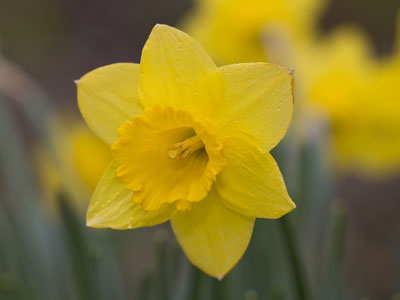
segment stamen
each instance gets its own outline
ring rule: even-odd
[[[200,137],[196,135],[187,139],[182,142],[177,143],[171,147],[167,149],[169,157],[173,159],[178,158],[185,158],[192,154],[192,153],[196,151],[204,148],[204,144]]]

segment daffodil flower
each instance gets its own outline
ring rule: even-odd
[[[275,51],[279,50],[285,54],[289,50],[299,47],[305,42],[313,39],[315,34],[316,22],[323,11],[328,1],[316,0],[211,0],[195,0],[193,10],[184,18],[182,25],[192,36],[199,40],[216,61],[225,63],[262,61],[274,59],[276,55]],[[289,42],[290,49],[281,47],[281,42]]]
[[[288,194],[281,174],[275,161],[269,152],[284,136],[291,120],[293,107],[292,75],[286,68],[266,63],[235,64],[218,68],[199,44],[185,33],[165,25],[155,25],[143,49],[140,65],[132,63],[119,63],[99,68],[87,74],[77,81],[79,107],[84,118],[91,129],[105,142],[111,146],[113,159],[98,184],[90,203],[87,215],[87,223],[89,227],[125,229],[156,225],[170,220],[177,239],[190,261],[207,274],[221,279],[238,261],[246,250],[251,237],[255,218],[278,218],[292,210],[295,206]]]
[[[77,213],[81,214],[85,213],[89,200],[89,195],[94,191],[98,181],[111,159],[110,148],[104,143],[76,116],[64,111],[62,114],[56,113],[52,114],[47,121],[48,130],[51,152],[41,143],[36,143],[33,153],[33,158],[37,179],[43,194],[41,198],[46,209],[52,216],[59,217],[59,196],[61,191],[65,194],[66,198]]]
[[[357,28],[348,25],[337,28],[307,51],[301,59],[305,84],[303,88],[309,100],[306,104],[309,112],[318,115],[322,112],[329,117],[332,126],[333,150],[336,168],[343,172],[355,172],[364,177],[369,177],[373,179],[392,175],[399,171],[400,165],[400,107],[397,95],[400,93],[399,83],[400,73],[400,60],[395,55],[379,60],[374,58],[371,43],[367,36]]]

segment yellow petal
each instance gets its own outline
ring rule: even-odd
[[[222,82],[218,69],[212,60],[200,45],[188,35],[174,28],[164,25],[156,25],[153,29],[146,44],[143,49],[140,67],[140,79],[139,86],[140,100],[144,107],[160,104],[200,114],[207,114],[210,109],[218,104],[222,90]]]
[[[212,276],[220,279],[235,266],[244,253],[248,246],[252,233],[255,218],[241,215],[230,210],[223,205],[217,193],[212,189],[206,198],[200,202],[193,204],[192,210],[188,212],[179,212],[171,219],[172,227],[177,239],[190,261],[204,272]]]
[[[167,221],[175,212],[174,206],[170,206],[166,205],[159,210],[154,212],[145,212],[138,203],[133,202],[133,192],[127,189],[123,183],[120,183],[116,176],[117,163],[112,161],[100,180],[92,198],[89,207],[87,215],[87,225],[91,227],[100,228],[127,229],[149,226],[153,226]]]
[[[286,133],[292,117],[293,107],[292,81],[293,77],[287,68],[265,63],[251,63],[246,64],[229,65],[219,68],[225,83],[225,93],[224,100],[218,108],[214,115],[213,119],[219,120],[219,132],[226,137],[239,135],[245,138],[258,140],[267,150],[272,149],[283,138]]]
[[[290,198],[287,192],[282,176],[276,163],[272,156],[259,145],[253,142],[252,144],[232,138],[225,141],[222,153],[227,162],[226,167],[218,174],[215,187],[223,200],[223,203],[233,210],[246,215],[261,218],[278,218],[294,209],[295,205]]]
[[[131,63],[119,63],[102,67],[89,72],[77,81],[78,95],[78,104],[83,117],[88,125],[94,132],[98,136],[107,144],[111,144],[118,139],[117,130],[123,122],[134,117],[137,114],[142,112],[142,108],[138,100],[137,89],[139,77],[139,65]]]

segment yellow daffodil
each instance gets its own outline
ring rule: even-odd
[[[87,199],[94,190],[101,176],[111,159],[110,148],[88,129],[84,123],[71,113],[65,113],[62,115],[53,115],[48,125],[50,138],[51,152],[40,144],[35,148],[34,155],[38,173],[44,195],[43,199],[47,208],[53,213],[57,212],[59,194],[63,192],[71,202],[78,212],[83,212],[86,208],[88,204]]]
[[[360,113],[363,117],[358,120],[352,127],[354,132],[352,139],[348,138],[345,143],[354,147],[347,147],[354,157],[354,160],[363,166],[363,171],[368,171],[369,174],[381,176],[394,174],[399,172],[400,168],[400,103],[399,99],[400,91],[400,59],[393,55],[389,60],[379,62],[377,69],[372,78],[365,88],[365,92],[364,97],[359,100],[364,102],[359,106]],[[363,147],[364,151],[360,148]]]
[[[281,37],[284,36],[292,43],[302,42],[308,39],[313,35],[318,15],[326,1],[322,0],[218,0],[196,0],[194,9],[187,17],[183,23],[183,27],[194,37],[202,43],[216,61],[223,64],[241,62],[263,61],[272,59],[276,48],[280,51],[289,51],[281,42]],[[290,48],[296,47],[292,44]]]
[[[143,50],[140,64],[120,63],[99,68],[87,74],[77,81],[79,107],[84,118],[91,129],[105,142],[111,146],[113,159],[100,180],[92,198],[87,215],[87,226],[102,228],[127,229],[159,224],[169,220],[178,241],[192,263],[211,276],[222,278],[238,261],[248,246],[256,218],[278,218],[292,210],[295,206],[288,194],[281,174],[276,163],[269,152],[284,136],[290,123],[293,108],[292,85],[292,76],[286,68],[266,63],[235,64],[218,68],[199,44],[185,33],[165,25],[155,25]]]
[[[70,131],[70,143],[72,158],[75,163],[76,169],[86,187],[90,192],[94,191],[98,181],[111,159],[109,147],[90,131],[87,127],[80,123],[79,123]]]
[[[360,104],[363,92],[375,69],[374,63],[371,52],[371,47],[365,35],[358,29],[346,26],[336,30],[325,38],[320,40],[315,44],[307,49],[299,59],[302,73],[308,100],[310,109],[314,110],[323,109],[331,114],[332,119],[354,118],[354,113]]]
[[[308,57],[305,61],[309,68],[305,67],[307,99],[309,99],[308,108],[313,112],[321,109],[326,112],[332,123],[335,160],[341,169],[356,171],[368,176],[379,176],[393,173],[400,168],[400,103],[397,99],[400,92],[398,83],[400,76],[400,66],[395,59],[380,61],[373,57],[369,41],[361,31],[351,27],[346,26],[336,30],[309,50]]]

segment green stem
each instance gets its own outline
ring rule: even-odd
[[[306,282],[306,275],[300,258],[296,240],[295,236],[294,229],[291,224],[288,215],[279,219],[279,222],[282,234],[283,239],[286,247],[290,265],[291,265],[291,269],[294,279],[298,297],[299,300],[311,300],[311,294],[308,286]]]
[[[138,295],[139,293],[139,299],[144,300],[152,300],[152,290],[154,287],[153,277],[152,274],[144,274],[140,281],[139,290]]]
[[[211,292],[212,298],[214,300],[219,300],[223,299],[223,295],[224,297],[221,287],[221,283],[219,280],[212,278],[211,281],[211,285],[212,294]]]
[[[345,239],[347,215],[347,205],[345,201],[341,199],[336,199],[332,208],[332,215],[330,239],[328,245],[328,251],[324,266],[324,273],[322,289],[322,297],[318,297],[321,299],[342,299],[342,285],[340,273],[343,256],[343,251]]]
[[[85,237],[81,229],[82,227],[70,204],[64,195],[60,193],[59,198],[60,209],[64,227],[67,246],[69,251],[72,268],[80,295],[79,299],[86,300],[97,299],[95,290],[92,284],[91,266]]]
[[[192,296],[190,299],[193,300],[199,300],[200,298],[200,288],[201,276],[202,276],[201,272],[197,267],[193,267],[194,271],[193,277]]]
[[[168,300],[169,296],[168,277],[166,265],[167,246],[168,238],[168,232],[162,228],[157,230],[155,234],[156,248],[157,270],[155,274],[155,278],[157,291],[157,299],[164,300]]]

